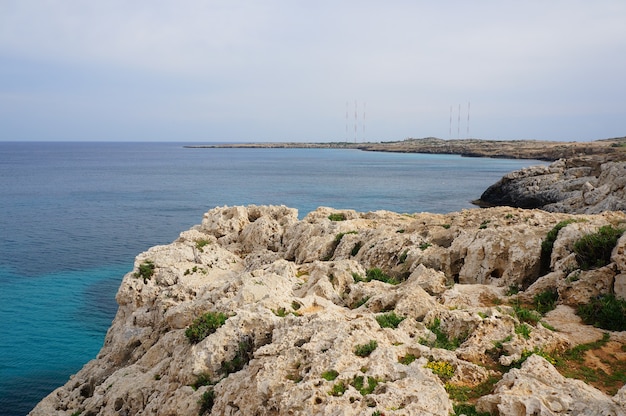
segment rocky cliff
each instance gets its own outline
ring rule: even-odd
[[[585,213],[590,214],[611,210],[626,211],[626,161],[616,155],[594,155],[559,160],[547,166],[536,166],[509,173],[485,191],[476,203],[482,206],[509,206],[525,208],[539,208],[553,212]]]
[[[598,215],[573,215],[501,207],[440,214],[361,213],[322,207],[299,220],[296,210],[280,206],[217,207],[205,214],[201,224],[183,233],[172,244],[154,247],[137,257],[134,270],[125,276],[117,295],[119,308],[99,355],[64,385],[53,392],[32,411],[31,415],[351,415],[447,415],[475,409],[495,415],[626,415],[626,389],[618,373],[625,358],[626,333],[599,329],[582,323],[575,309],[609,292],[626,297],[626,235],[618,239],[604,264],[584,268],[575,250],[576,241],[601,229],[624,227],[626,213],[609,211]],[[614,381],[603,383],[587,375],[592,371]],[[541,248],[549,239],[550,249]],[[547,292],[552,302],[543,301]]]

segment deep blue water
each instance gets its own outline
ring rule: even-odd
[[[0,415],[25,415],[41,399],[97,355],[116,310],[114,295],[123,275],[131,269],[136,255],[154,245],[170,243],[182,231],[201,221],[203,213],[217,205],[282,204],[299,209],[300,217],[320,206],[370,211],[381,209],[410,213],[426,211],[443,213],[472,207],[470,202],[507,172],[542,162],[493,159],[462,158],[458,156],[363,152],[355,150],[303,149],[187,149],[180,143],[0,143]]]

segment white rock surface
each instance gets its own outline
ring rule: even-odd
[[[214,392],[213,415],[370,415],[377,410],[386,415],[450,415],[453,404],[445,389],[445,382],[474,386],[497,374],[483,366],[489,359],[510,365],[526,352],[538,349],[559,351],[585,341],[569,336],[585,326],[570,315],[556,311],[619,287],[624,273],[624,237],[614,252],[611,264],[602,269],[581,273],[578,280],[567,282],[564,259],[571,255],[571,245],[576,235],[625,220],[625,213],[576,216],[587,221],[562,230],[555,244],[552,272],[540,277],[539,260],[542,239],[556,223],[573,216],[508,208],[477,209],[448,214],[402,215],[384,211],[368,213],[320,208],[299,221],[295,210],[281,206],[218,207],[205,214],[202,224],[184,232],[170,245],[154,247],[137,257],[134,269],[124,277],[116,297],[119,309],[98,356],[35,407],[30,415],[160,415],[199,414],[202,394]],[[507,372],[494,393],[479,400],[482,408],[506,414],[622,414],[626,393],[621,391],[613,399],[580,382],[563,378],[545,360],[531,356],[521,369]],[[520,323],[508,301],[507,289],[511,286],[533,289],[537,293],[551,287],[560,294],[559,307],[545,318],[561,333],[549,330],[538,324],[529,324],[529,337],[518,334]],[[184,331],[195,319],[207,311],[227,313],[227,323],[195,345],[188,340]],[[431,361],[440,361],[454,369],[449,380],[442,379],[425,366]],[[395,328],[381,328],[376,318],[392,311],[405,319]],[[457,337],[460,345],[452,351],[437,347],[435,331],[441,331],[451,340]],[[400,284],[365,280],[369,269],[378,268]],[[145,279],[134,275],[146,260],[155,263],[155,275]],[[226,375],[222,370],[242,350],[246,358],[240,368]],[[378,345],[368,357],[357,356],[354,349],[373,340]],[[360,377],[377,385],[362,393],[353,386]],[[330,221],[331,213],[343,213],[346,221]],[[322,375],[334,369],[338,374],[335,380],[326,380]],[[346,387],[342,394],[328,394],[341,383]],[[191,387],[202,378],[213,384]],[[413,362],[399,363],[401,357],[413,357]]]

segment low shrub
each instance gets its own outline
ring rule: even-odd
[[[426,327],[436,335],[436,339],[433,343],[429,343],[426,339],[420,339],[420,343],[435,348],[440,348],[450,350],[456,350],[463,342],[465,337],[449,339],[448,335],[441,329],[441,322],[439,318],[435,318],[434,322],[430,325]]]
[[[559,231],[563,228],[572,223],[580,221],[575,219],[568,219],[558,223],[547,233],[546,237],[543,241],[541,247],[541,256],[540,258],[542,275],[550,270],[551,255],[553,250],[554,241],[556,241]]]
[[[204,250],[204,247],[210,244],[211,242],[208,240],[200,239],[202,240],[197,240],[195,245],[197,249],[201,252],[205,251]]]
[[[537,311],[543,315],[552,310],[555,309],[558,298],[558,293],[556,289],[549,289],[534,296],[533,301],[534,306]]]
[[[398,361],[400,363],[404,365],[408,365],[410,364],[418,358],[415,355],[411,354],[406,354],[408,355],[399,358]]]
[[[198,403],[200,404],[199,416],[202,416],[206,414],[210,414],[214,404],[215,398],[215,391],[211,388],[202,394],[201,398]]]
[[[344,221],[347,219],[344,213],[333,213],[329,215],[328,218],[331,221]]]
[[[355,376],[351,384],[354,388],[360,392],[364,396],[370,394],[374,391],[380,380],[373,377],[367,377],[367,384],[365,384],[365,376]]]
[[[378,345],[376,340],[371,340],[369,343],[356,345],[354,350],[354,354],[360,357],[366,357],[370,355],[377,347]]]
[[[153,262],[149,260],[142,262],[139,267],[137,272],[135,272],[133,276],[136,278],[142,278],[145,284],[154,274],[155,272],[155,266]]]
[[[397,279],[386,274],[379,268],[373,268],[366,271],[366,277],[367,281],[375,280],[380,281],[394,285],[401,283]]]
[[[243,337],[245,338],[239,342],[237,352],[235,356],[232,360],[222,362],[220,370],[222,374],[226,375],[240,371],[248,362],[252,359],[254,350],[254,344],[251,338],[247,337]]]
[[[586,324],[593,325],[600,328],[615,331],[622,331],[626,330],[626,301],[617,299],[612,293],[594,298],[587,304],[578,306],[577,313]]]
[[[395,312],[385,314],[376,316],[377,321],[382,328],[393,328],[393,329],[397,328],[400,323],[406,318],[404,317],[400,317],[395,314]]]
[[[582,270],[586,270],[606,266],[610,261],[611,253],[621,235],[625,231],[608,225],[599,228],[597,232],[583,236],[582,238],[574,243],[573,250],[576,255],[577,261]]]
[[[453,405],[454,415],[457,416],[465,415],[466,416],[491,416],[491,413],[487,412],[478,412],[475,407],[475,405],[467,404],[459,404]]]
[[[328,381],[332,381],[336,379],[338,377],[339,373],[335,370],[329,370],[322,373],[321,377],[326,380]]]
[[[356,256],[362,247],[362,242],[358,241],[360,242],[355,243],[351,251],[351,256]]]
[[[341,381],[333,385],[332,389],[328,393],[329,395],[338,397],[339,396],[343,396],[343,395],[347,389],[347,387],[343,381]]]
[[[229,316],[219,312],[209,312],[195,319],[191,325],[186,329],[185,334],[191,343],[198,343],[206,337],[214,332],[225,323]]]

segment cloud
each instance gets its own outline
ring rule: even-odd
[[[471,101],[475,114],[475,134],[485,138],[594,138],[626,134],[624,99],[626,86],[622,75],[626,69],[626,3],[620,0],[540,2],[481,1],[475,2],[378,1],[312,2],[278,0],[256,1],[78,1],[6,0],[0,3],[0,97],[0,122],[10,116],[25,119],[45,120],[46,103],[56,102],[54,129],[73,131],[85,138],[97,136],[90,128],[76,129],[69,127],[77,112],[97,126],[132,125],[133,136],[146,130],[145,139],[154,138],[152,125],[177,126],[188,122],[191,138],[201,140],[228,136],[237,139],[341,139],[345,134],[345,102],[367,102],[370,138],[387,140],[432,135],[447,137],[450,106]],[[563,123],[563,117],[586,118],[584,134],[566,124],[556,137],[553,123]],[[0,128],[0,139],[27,135],[26,130]],[[525,119],[514,130],[501,120]],[[34,104],[15,104],[19,96],[31,96]]]

